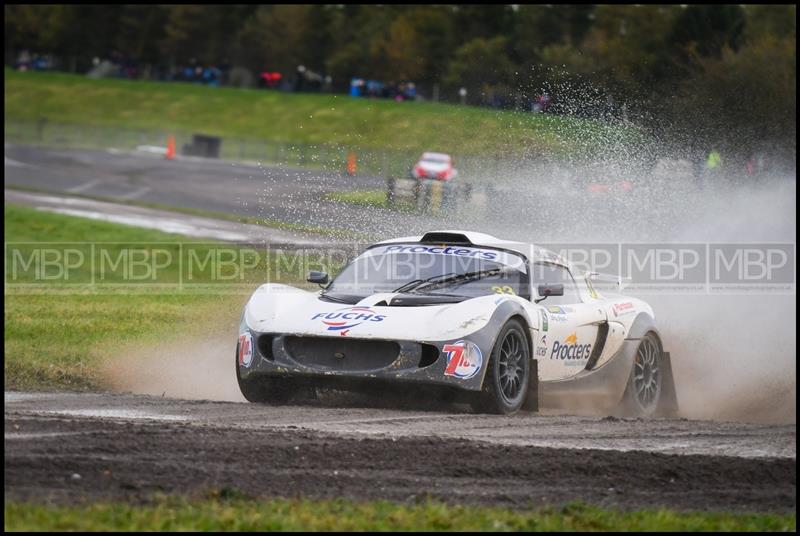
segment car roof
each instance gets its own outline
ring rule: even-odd
[[[455,230],[438,230],[429,232],[424,235],[394,238],[375,243],[372,247],[380,245],[396,243],[428,243],[435,242],[446,243],[451,242],[479,247],[487,247],[508,250],[522,254],[532,262],[550,262],[562,265],[574,272],[568,262],[560,255],[544,248],[539,247],[532,243],[501,239],[492,235],[473,231]]]
[[[449,154],[436,152],[424,152],[422,155],[421,159],[450,159],[452,158]]]

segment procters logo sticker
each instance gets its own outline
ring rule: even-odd
[[[443,351],[447,357],[447,364],[444,372],[445,376],[453,376],[462,379],[468,379],[474,377],[480,370],[482,366],[482,354],[480,349],[476,344],[469,341],[461,340],[451,344],[444,344]]]
[[[422,253],[446,255],[464,257],[475,257],[487,260],[496,260],[498,257],[498,252],[494,251],[471,248],[444,246],[402,245],[392,245],[384,249],[384,253]]]
[[[341,334],[346,334],[350,329],[359,325],[365,322],[381,322],[385,319],[385,315],[378,314],[369,307],[363,307],[356,306],[343,308],[332,312],[326,312],[318,313],[312,316],[311,320],[321,320],[324,325],[327,326],[327,331],[339,332]]]
[[[563,342],[555,341],[550,355],[550,359],[572,360],[578,360],[589,359],[592,344],[578,344],[577,332],[573,332],[564,339]]]
[[[253,353],[252,335],[248,332],[239,335],[239,363],[248,369],[252,363]]]
[[[406,244],[393,244],[387,246],[372,248],[363,253],[359,258],[384,255],[404,254],[421,255],[433,255],[451,258],[470,258],[478,260],[495,262],[527,273],[527,267],[523,257],[517,254],[504,251],[471,247],[440,245]]]

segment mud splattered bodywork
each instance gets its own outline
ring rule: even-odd
[[[449,306],[430,306],[421,311],[404,307],[384,312],[386,323],[395,322],[396,327],[383,327],[356,335],[356,330],[346,336],[326,334],[324,329],[286,330],[275,329],[276,322],[257,322],[249,325],[245,314],[239,333],[249,333],[254,341],[255,360],[248,368],[240,363],[240,374],[244,379],[251,375],[344,376],[354,378],[375,378],[452,386],[466,390],[480,390],[486,370],[485,364],[490,354],[500,327],[512,316],[520,316],[531,322],[527,312],[520,302],[509,298],[500,304],[493,304],[494,298],[488,297],[471,306],[472,316],[447,329],[440,329],[437,337],[435,329],[417,330],[424,336],[412,338],[415,324],[422,326],[429,322],[435,325],[437,317],[445,316]],[[472,349],[471,362],[462,372],[447,373],[447,368],[453,357],[447,358],[452,346]],[[374,311],[383,311],[392,307],[373,307]],[[318,301],[314,293],[310,299]]]

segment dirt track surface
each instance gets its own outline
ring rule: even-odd
[[[793,511],[796,507],[796,426],[771,426],[679,420],[644,421],[552,415],[524,415],[508,418],[452,412],[411,411],[316,404],[276,407],[220,402],[184,401],[132,395],[5,393],[5,491],[8,498],[69,502],[90,499],[141,500],[156,492],[202,492],[210,488],[232,488],[256,496],[295,496],[413,501],[428,495],[449,502],[527,507],[578,501],[625,508],[672,508],[698,510],[755,511]],[[728,457],[709,453],[728,452]]]

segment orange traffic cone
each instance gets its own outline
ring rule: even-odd
[[[349,152],[347,159],[347,173],[353,177],[356,173],[356,154],[353,152]]]
[[[170,160],[174,159],[175,155],[175,138],[172,134],[168,137],[167,150],[165,154],[166,159],[170,159]]]

